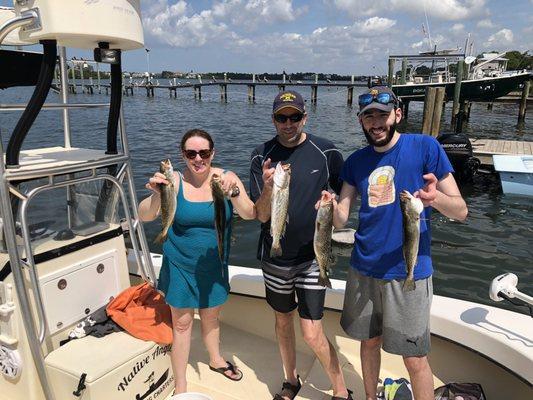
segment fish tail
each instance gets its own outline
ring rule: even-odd
[[[167,230],[164,230],[158,234],[154,240],[154,243],[162,244],[166,239],[167,237]]]
[[[413,277],[412,276],[408,276],[405,280],[403,286],[403,291],[411,291],[415,289],[416,287],[415,281]]]
[[[278,257],[282,255],[282,251],[281,246],[279,240],[273,242],[272,245],[270,252],[270,257]]]
[[[321,270],[319,276],[318,280],[318,284],[325,287],[332,288],[331,283],[327,274],[325,271]]]

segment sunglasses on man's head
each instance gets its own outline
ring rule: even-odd
[[[297,113],[295,114],[289,115],[289,116],[281,114],[274,114],[274,120],[279,123],[284,123],[288,120],[289,120],[294,123],[299,122],[303,119],[304,115],[303,113]]]
[[[183,150],[183,155],[184,153],[185,157],[192,160],[196,158],[197,154],[198,156],[199,154],[202,159],[206,159],[210,157],[212,153],[212,149],[203,149],[198,151],[194,150]]]
[[[360,108],[362,108],[370,104],[375,101],[376,102],[384,105],[388,105],[390,103],[397,103],[396,98],[392,94],[388,93],[380,93],[376,95],[370,93],[366,93],[359,96],[358,101]]]

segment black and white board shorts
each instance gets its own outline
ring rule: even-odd
[[[315,260],[314,260],[295,266],[290,267],[284,266],[277,266],[269,263],[263,262],[262,267],[266,291],[266,299],[269,305],[276,311],[282,313],[288,313],[297,308],[300,317],[304,319],[317,320],[322,319],[323,315],[326,287],[318,284],[319,268]]]
[[[381,336],[384,350],[390,353],[401,355],[407,357],[428,355],[430,348],[430,312],[433,292],[432,277],[416,280],[416,290],[403,292],[403,280],[384,280],[362,275],[353,268],[349,268],[346,286],[341,326],[348,335],[358,340],[365,340]]]

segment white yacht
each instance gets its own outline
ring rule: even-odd
[[[0,400],[145,400],[168,399],[172,396],[173,379],[168,346],[138,339],[123,331],[101,337],[87,336],[68,341],[69,333],[88,315],[106,305],[110,299],[129,287],[144,281],[155,284],[161,257],[150,252],[138,214],[127,137],[122,113],[121,74],[121,52],[144,47],[139,0],[88,1],[14,0],[14,8],[0,8],[0,44],[25,45],[41,43],[44,52],[36,58],[3,50],[0,63],[22,73],[4,77],[0,85],[7,87],[24,84],[36,87],[28,104],[0,105],[0,112],[23,111],[0,161],[0,209],[3,232],[0,242]],[[449,382],[476,382],[482,385],[488,399],[530,400],[533,394],[533,320],[529,315],[435,295],[431,313],[432,347],[430,358],[436,387]],[[242,381],[233,382],[209,370],[208,359],[197,324],[194,329],[188,373],[189,389],[217,400],[271,399],[284,379],[274,331],[273,315],[264,299],[264,287],[260,269],[232,266],[230,270],[232,294],[222,313],[221,327],[224,356],[237,364],[244,374]],[[109,104],[77,104],[68,101],[68,84],[62,84],[59,103],[46,103],[58,57],[61,81],[67,83],[66,47],[94,50],[95,61],[111,64],[111,94]],[[353,389],[358,400],[364,396],[359,356],[359,343],[346,336],[339,325],[345,282],[332,280],[333,288],[327,292],[324,325],[329,338],[338,351],[348,387]],[[101,138],[102,148],[73,148],[69,114],[83,107],[95,107],[108,114],[107,136]],[[331,398],[331,387],[319,362],[298,335],[297,347],[298,371],[304,383],[297,399],[323,400]],[[24,140],[38,113],[44,108],[57,109],[57,124],[64,129],[63,142],[51,147],[22,150]],[[532,300],[516,290],[516,280],[507,275],[495,281],[492,294],[497,301],[503,296]],[[381,378],[409,377],[400,357],[383,353]]]

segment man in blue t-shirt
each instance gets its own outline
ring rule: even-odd
[[[355,237],[355,244],[350,262],[351,266],[347,280],[341,325],[349,335],[361,341],[361,359],[366,399],[375,399],[380,367],[380,349],[403,356],[405,365],[409,373],[414,395],[417,400],[433,400],[433,376],[427,358],[430,348],[429,318],[432,295],[432,266],[430,250],[431,238],[430,222],[432,207],[448,217],[463,221],[467,215],[467,208],[452,174],[453,169],[445,153],[434,138],[419,134],[401,134],[395,130],[403,115],[396,97],[389,87],[374,87],[359,97],[359,121],[369,145],[355,152],[345,161],[341,174],[343,185],[338,203],[335,202],[334,224],[338,229],[346,224],[354,198],[360,196],[359,224]],[[398,194],[406,190],[422,201],[424,208],[420,216],[419,252],[414,270],[415,290],[404,291],[403,283],[407,275],[403,252],[402,213]]]

